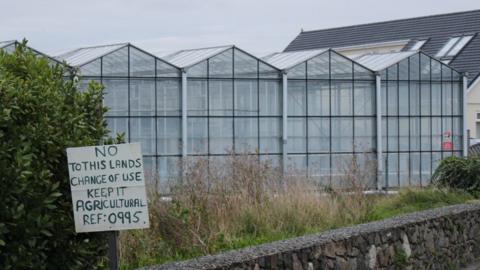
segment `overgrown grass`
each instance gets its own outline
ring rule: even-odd
[[[434,187],[429,187],[431,188],[415,189],[407,188],[400,190],[399,194],[394,196],[385,197],[377,201],[374,207],[374,209],[369,219],[372,220],[379,220],[407,213],[445,206],[463,203],[475,199],[469,194],[464,192],[445,189],[438,189]]]
[[[145,230],[125,231],[121,233],[121,261],[123,269],[130,269],[146,265],[158,264],[187,259],[228,250],[289,238],[389,217],[409,212],[464,202],[473,199],[467,194],[431,188],[427,189],[402,189],[398,195],[368,195],[363,192],[370,185],[374,170],[367,161],[360,164],[355,160],[345,165],[344,176],[336,182],[343,183],[341,187],[326,189],[319,184],[297,174],[285,178],[278,174],[279,170],[267,162],[259,162],[255,156],[231,157],[222,163],[214,163],[199,159],[184,165],[186,173],[183,183],[175,185],[169,200],[163,200],[157,195],[150,196],[150,229]]]

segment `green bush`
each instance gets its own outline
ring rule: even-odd
[[[471,156],[467,158],[453,156],[442,160],[435,172],[432,179],[433,183],[441,187],[445,187],[463,190],[476,195],[480,194],[480,156]]]
[[[60,65],[52,66],[47,59],[38,57],[26,47],[25,41],[11,54],[0,51],[0,196],[2,204],[0,208],[0,269],[92,269],[105,267],[106,239],[103,233],[75,234],[66,155],[66,147],[95,145],[107,135],[106,123],[103,116],[106,111],[102,104],[103,91],[99,84],[91,83],[87,91],[79,92],[75,82],[64,76],[69,71]]]

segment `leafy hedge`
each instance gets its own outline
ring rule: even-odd
[[[480,156],[470,156],[467,158],[452,156],[441,161],[433,176],[433,183],[439,186],[463,190],[468,192],[477,196],[480,195]]]
[[[64,76],[69,71],[60,65],[53,66],[47,59],[38,57],[26,47],[26,42],[22,43],[14,53],[8,54],[0,50],[0,194],[1,201],[0,214],[0,269],[90,269],[101,268],[106,265],[106,239],[103,233],[75,234],[65,148],[75,146],[95,145],[107,135],[106,123],[103,116],[106,111],[102,104],[103,91],[99,84],[91,83],[85,92],[78,91],[76,83]]]

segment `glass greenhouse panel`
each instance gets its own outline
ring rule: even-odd
[[[129,75],[129,67],[128,63],[129,55],[129,47],[124,47],[107,55],[102,58],[102,76],[126,77],[130,76]]]
[[[208,118],[201,118],[197,117],[193,118],[188,118],[187,133],[187,137],[188,141],[187,143],[187,147],[188,154],[208,154]]]
[[[96,60],[87,64],[83,65],[80,67],[79,68],[79,74],[84,77],[87,76],[101,76],[101,60],[100,58]]]
[[[316,153],[323,152],[328,153],[330,150],[330,118],[323,118],[317,117],[319,118],[310,117],[308,120],[308,153]]]
[[[325,116],[330,114],[330,82],[322,80],[308,80],[307,83],[308,92],[307,90],[308,98],[307,96],[308,102],[308,116]]]
[[[207,61],[203,61],[189,68],[188,69],[187,73],[188,77],[193,77],[206,78],[208,75],[208,63]]]
[[[288,81],[288,115],[297,116],[306,115],[306,83],[303,79],[298,81]]]
[[[158,173],[158,179],[156,183],[156,190],[162,194],[167,194],[171,192],[171,187],[180,180],[181,174],[181,159],[178,157],[158,157],[158,163],[157,167]]]
[[[262,117],[259,119],[260,123],[260,145],[259,149],[260,153],[272,154],[273,153],[282,153],[282,118],[275,118],[271,117],[265,118]]]
[[[129,60],[130,66],[129,70],[130,72],[130,76],[137,77],[155,77],[155,63],[156,59],[152,56],[141,51],[133,47],[130,47],[130,62]]]
[[[182,147],[181,138],[181,118],[170,117],[166,118],[157,118],[157,136],[156,134],[157,141],[157,155],[177,155],[181,154],[181,145]]]
[[[306,129],[306,118],[294,117],[296,118],[288,118],[288,136],[287,153],[305,153],[306,151],[307,138]]]
[[[225,154],[230,153],[233,149],[233,118],[209,118],[209,150],[211,154]]]
[[[259,114],[262,116],[278,116],[282,114],[282,95],[281,82],[274,80],[260,80],[259,83],[260,86],[259,91]]]
[[[209,83],[208,93],[209,99],[209,114],[217,116],[233,116],[233,85],[232,80],[210,80]]]
[[[156,62],[156,76],[159,77],[180,77],[181,75],[180,71],[176,68],[165,62],[157,59]]]
[[[329,70],[329,52],[326,52],[322,54],[311,59],[307,61],[307,75],[308,79],[329,79],[330,75]]]
[[[330,52],[331,56],[330,62],[331,70],[331,78],[334,79],[347,79],[352,80],[353,78],[353,62],[349,59],[334,52]]]
[[[324,186],[329,186],[330,184],[330,155],[328,154],[316,154],[314,155],[309,155],[308,158],[308,169],[309,177],[311,177],[316,180],[321,184]]]
[[[150,189],[155,190],[157,182],[157,177],[158,177],[157,173],[156,158],[154,157],[148,156],[144,156],[142,157],[143,161],[143,165],[145,181],[146,186]]]
[[[375,138],[376,134],[375,129],[376,128],[375,123],[375,119],[368,117],[356,117],[354,120],[354,129],[355,133],[354,140],[354,148],[355,152],[360,152],[364,153],[369,152],[373,152],[376,147],[375,144]]]
[[[129,118],[123,117],[119,118],[115,117],[115,118],[110,117],[106,117],[109,132],[109,136],[114,138],[118,135],[116,134],[120,134],[124,133],[125,139],[127,142],[129,138],[128,119]]]
[[[157,105],[157,115],[162,116],[181,116],[181,82],[176,79],[160,79],[156,81],[157,95],[156,93]]]
[[[288,78],[291,79],[306,79],[307,75],[306,63],[301,63],[289,69],[288,70]]]
[[[287,161],[287,173],[291,174],[292,175],[306,175],[307,163],[307,156],[305,155],[289,155]]]
[[[336,117],[331,119],[331,152],[353,152],[353,147],[354,143],[353,138],[353,118],[349,117]]]
[[[155,80],[137,79],[130,79],[130,92],[129,96],[130,104],[130,116],[151,116],[155,115]]]
[[[235,98],[234,96],[235,102],[235,106],[234,110],[236,115],[243,116],[247,116],[258,115],[259,111],[258,110],[258,80],[235,80],[234,84]]]
[[[398,84],[398,114],[403,116],[408,115],[410,114],[409,107],[410,103],[409,102],[410,94],[410,90],[408,81],[399,81]],[[422,101],[427,102],[427,101],[423,99]],[[424,107],[423,105],[422,108]]]
[[[235,152],[240,154],[247,153],[254,153],[257,151],[258,147],[259,136],[258,131],[258,124],[259,126],[258,118],[235,118],[234,122],[235,130]]]
[[[281,73],[276,69],[262,62],[259,62],[259,77],[265,79],[276,79],[281,78]]]
[[[129,102],[128,97],[128,80],[124,79],[104,79],[102,82],[105,88],[104,91],[104,105],[109,108],[106,114],[108,116],[129,116],[128,105]]]
[[[232,78],[233,76],[233,49],[230,49],[218,55],[213,57],[208,60],[208,76],[214,78]]]
[[[375,105],[375,82],[371,81],[354,81],[354,115],[374,115],[376,110]]]
[[[208,113],[208,99],[207,88],[208,80],[189,80],[187,85],[188,85],[187,97],[188,115],[199,115],[206,116]]]
[[[130,118],[130,142],[140,142],[142,149],[142,155],[156,155],[156,140],[155,123],[154,118]]]
[[[332,115],[353,115],[353,85],[352,81],[347,82],[343,81],[331,81],[331,109]]]
[[[431,77],[431,62],[430,57],[427,56],[423,54],[421,54],[420,57],[420,79],[422,80],[429,81]]]
[[[237,49],[234,49],[234,74],[235,78],[257,78],[258,76],[258,60],[255,58]]]
[[[366,68],[355,63],[354,64],[354,80],[375,80],[375,74],[371,71]]]

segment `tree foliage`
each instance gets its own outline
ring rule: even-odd
[[[435,184],[439,186],[463,190],[475,195],[480,195],[480,156],[470,156],[467,158],[453,156],[442,160],[435,172],[432,179]]]
[[[51,60],[37,56],[27,47],[25,41],[10,54],[0,51],[0,196],[1,200],[0,215],[0,269],[92,269],[105,267],[106,239],[103,233],[75,234],[66,154],[66,147],[96,145],[107,136],[106,122],[103,117],[106,110],[102,105],[103,91],[101,85],[92,82],[86,91],[79,91],[74,80],[65,76],[69,71],[62,65],[53,65]]]

